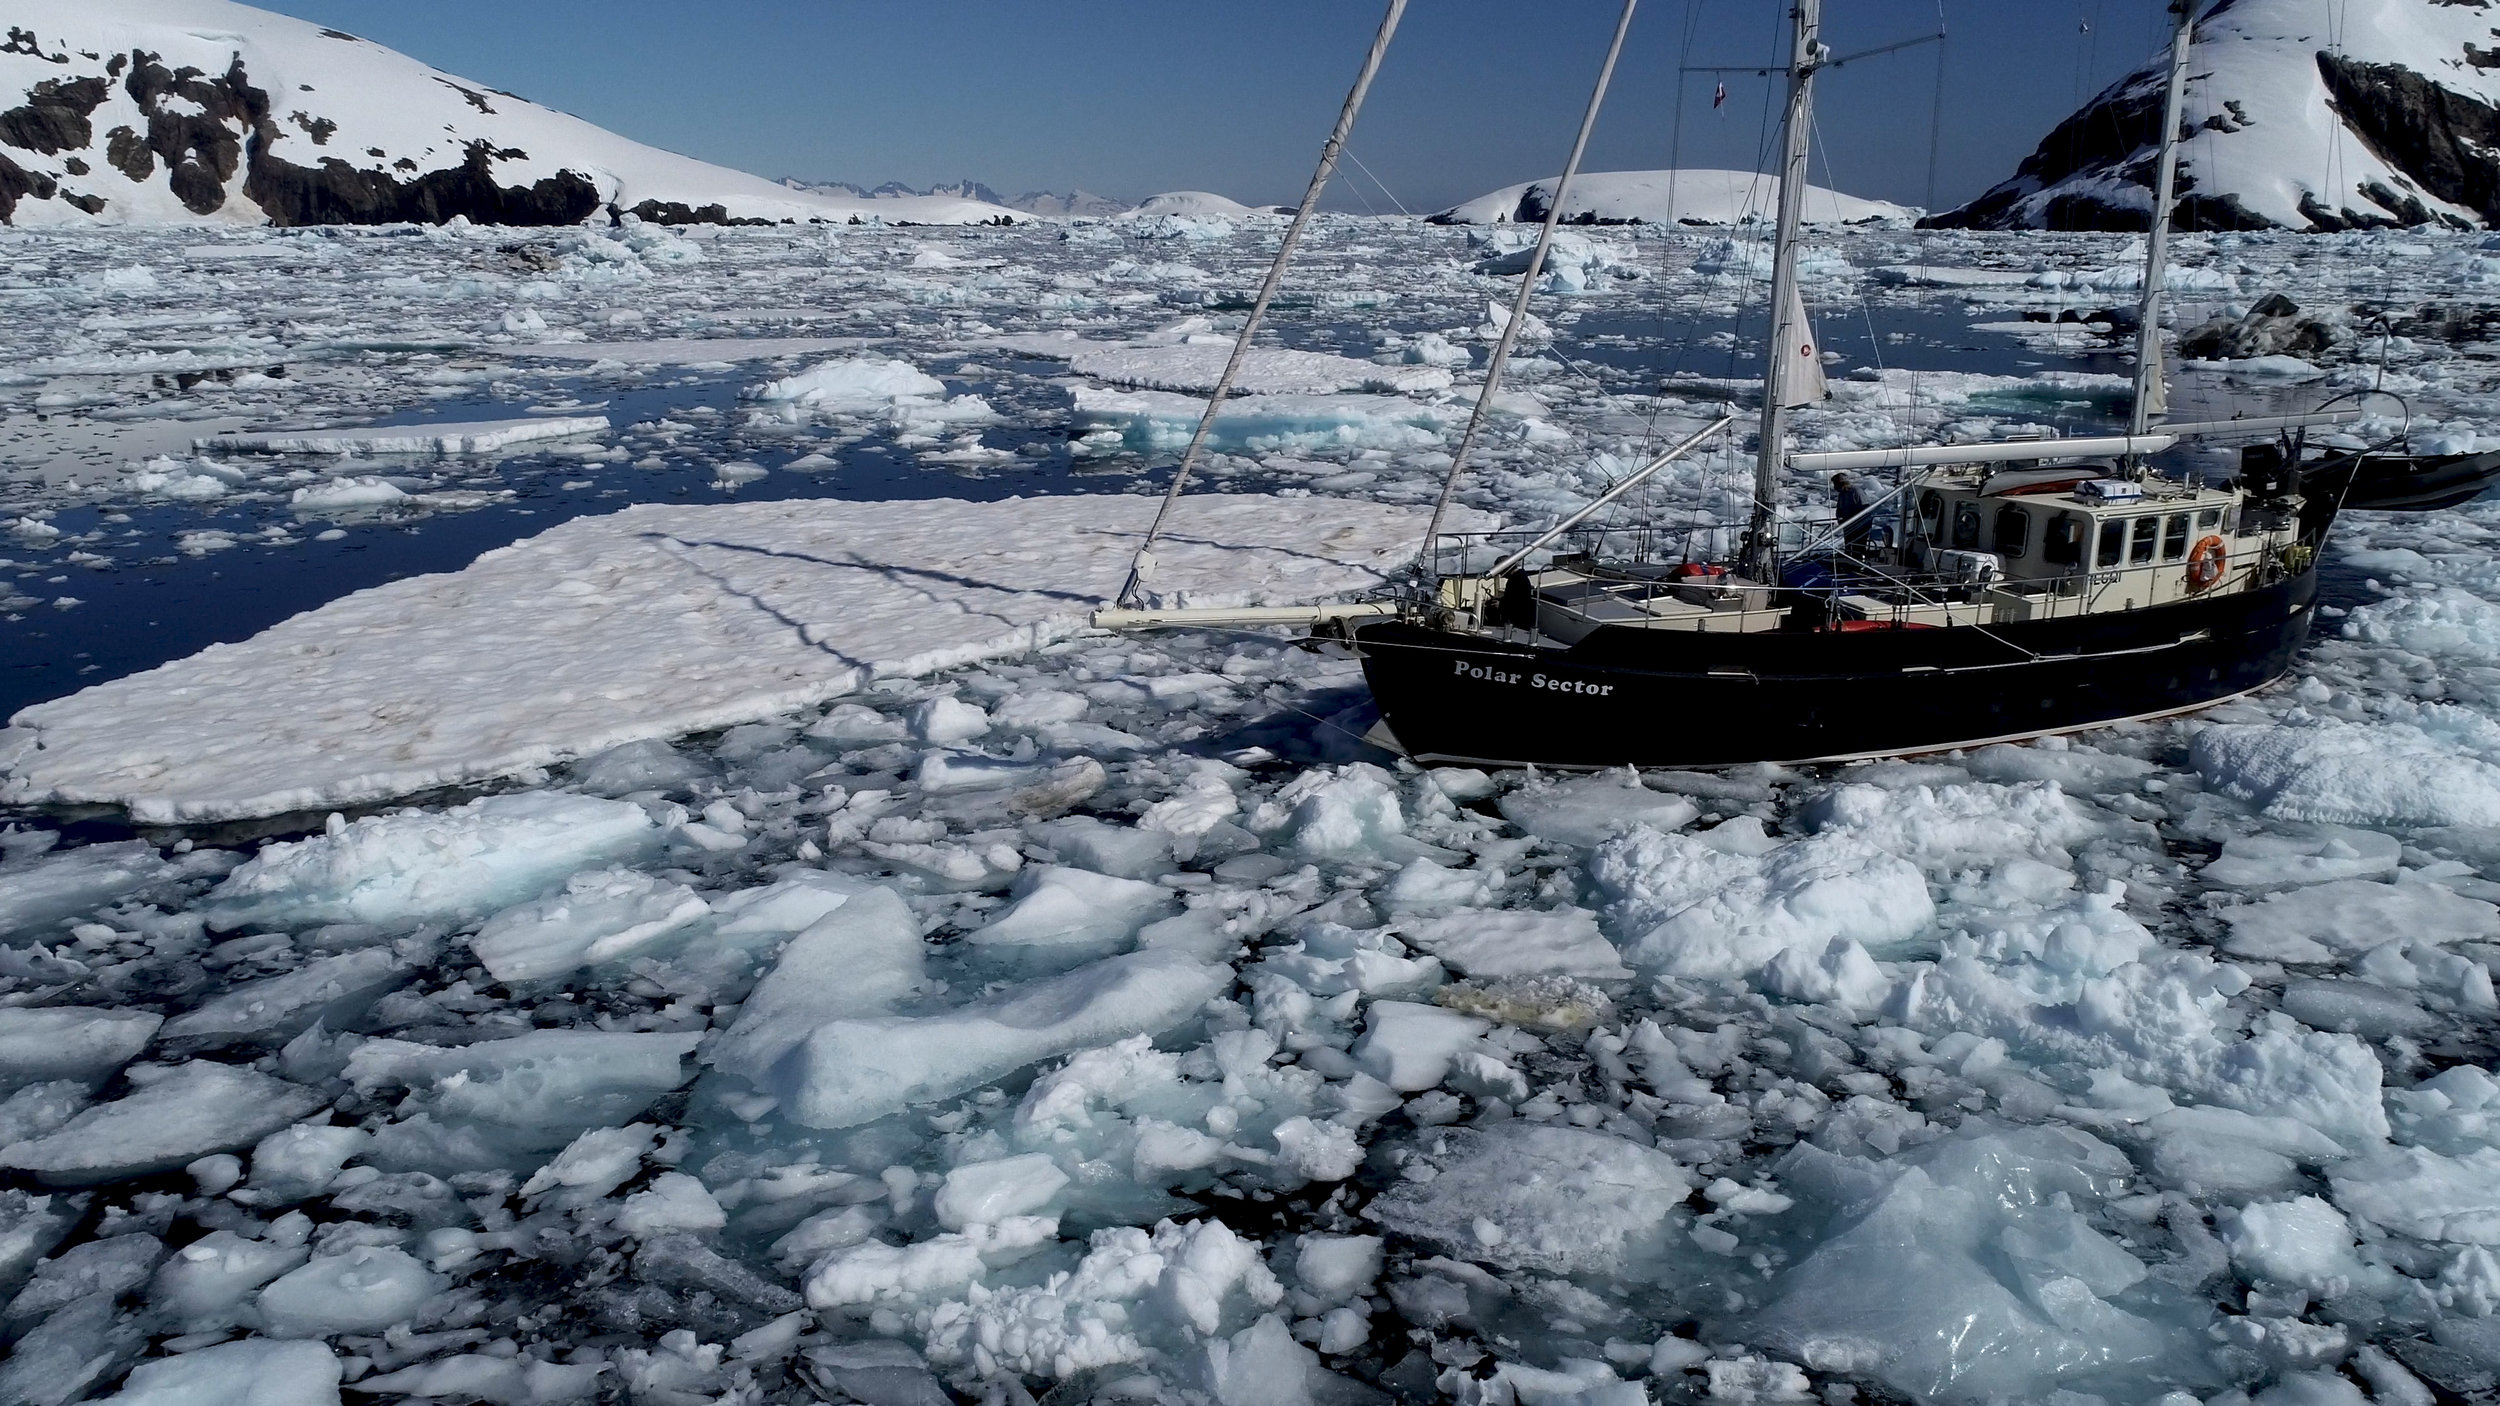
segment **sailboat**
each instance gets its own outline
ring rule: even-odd
[[[2092,437],[1798,453],[1788,444],[1788,419],[1822,374],[1799,294],[1798,256],[1815,75],[1833,60],[1819,33],[1821,0],[1794,0],[1765,371],[1750,523],[1728,559],[1681,556],[1659,535],[1587,527],[1598,512],[1729,425],[1729,416],[1650,461],[1597,501],[1541,533],[1446,537],[1438,531],[1510,349],[1507,336],[1494,349],[1478,414],[1462,437],[1412,587],[1390,598],[1324,611],[1313,632],[1357,653],[1382,718],[1371,739],[1420,762],[1593,768],[1841,761],[2013,741],[2189,712],[2265,687],[2289,671],[2312,626],[2320,550],[2341,502],[2305,478],[2305,432],[2358,418],[2357,410],[2192,423],[2167,422],[2159,326],[2195,0],[2178,0],[2145,269],[2132,414],[2124,432]],[[1780,511],[1784,471],[1890,475],[1889,489],[1845,521],[1801,522]],[[2257,435],[2229,486],[2153,474],[2147,460],[2191,438]],[[1519,325],[1631,16],[1629,1],[1509,321]],[[1134,575],[1121,607],[1097,617],[1106,626],[1216,623],[1209,612],[1154,610]]]

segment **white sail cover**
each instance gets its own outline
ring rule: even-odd
[[[1783,408],[1797,408],[1814,404],[1829,398],[1829,390],[1822,366],[1820,344],[1797,291],[1791,289],[1783,325],[1792,332],[1777,351],[1791,358],[1783,388]]]

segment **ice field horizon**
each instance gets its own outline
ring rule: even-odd
[[[1282,221],[1183,215],[959,230],[899,227],[0,231],[0,714],[0,1401],[372,1401],[1587,1406],[1688,1402],[2421,1403],[2500,1394],[2500,505],[2344,517],[2331,541],[2318,631],[2284,683],[2188,718],[1862,765],[1571,775],[1417,768],[1373,747],[1357,664],[1273,630],[1111,635],[1085,628],[1189,431]],[[1413,551],[1526,248],[1519,230],[1323,216],[1216,441],[1170,589],[1236,602],[1321,598],[1384,579]],[[1810,230],[1805,279],[1835,398],[1797,415],[1804,449],[2106,427],[2132,368],[2090,316],[2134,301],[2140,236],[1908,230],[1894,223]],[[1470,525],[1546,523],[1743,394],[1769,261],[1758,230],[1629,226],[1566,230],[1464,504]],[[2332,333],[2324,354],[2179,366],[2173,405],[2252,415],[2351,389],[2401,395],[2417,449],[2500,449],[2500,238],[2409,232],[2180,235],[2170,281],[2183,329],[2281,292]],[[1744,438],[1659,478],[1650,519],[1719,547],[1751,488]],[[2227,454],[2193,451],[2169,470],[2227,475]],[[2405,425],[2382,396],[2359,439]]]

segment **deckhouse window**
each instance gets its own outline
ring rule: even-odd
[[[2114,568],[2120,565],[2123,557],[2128,525],[2126,519],[2103,521],[2099,526],[2096,565],[2102,568]]]
[[[2154,517],[2144,517],[2133,520],[2133,531],[2130,554],[2130,564],[2147,564],[2153,562],[2160,528],[2161,519]]]
[[[2043,556],[2052,564],[2075,566],[2082,561],[2088,529],[2087,520],[2072,513],[2060,513],[2052,519],[2044,535]]]
[[[2009,560],[2021,559],[2027,551],[2030,517],[2026,510],[2017,506],[2008,505],[2001,508],[1996,515],[1994,527],[1994,550]]]
[[[1982,519],[1981,510],[1974,501],[1958,504],[1955,510],[1951,538],[1951,546],[1956,549],[1976,549],[1980,543]]]
[[[2191,518],[2188,513],[2173,514],[2167,519],[2162,540],[2161,557],[2164,562],[2174,562],[2185,558],[2189,544]]]

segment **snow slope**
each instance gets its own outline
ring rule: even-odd
[[[1202,191],[1176,191],[1154,195],[1124,213],[1123,218],[1146,220],[1165,215],[1199,218],[1233,218],[1276,213],[1281,207],[1248,206],[1221,195]]]
[[[872,201],[804,192],[630,141],[579,119],[455,77],[358,37],[223,0],[38,0],[12,8],[11,44],[0,52],[0,154],[0,220],[26,225],[232,222],[289,225],[445,221],[459,215],[481,224],[570,224],[612,210],[668,222],[862,220],[962,224],[1013,216],[1001,206],[953,197]]]
[[[160,822],[254,815],[356,803],[514,773],[636,741],[733,726],[852,691],[874,681],[1022,651],[1071,635],[1120,583],[1155,499],[1091,496],[978,504],[949,500],[848,504],[777,502],[685,508],[648,506],[567,523],[452,573],[396,581],[299,615],[258,636],[20,712],[0,737],[5,799],[110,802]],[[1409,556],[1422,521],[1418,510],[1330,499],[1219,495],[1185,498],[1161,549],[1160,583],[1177,603],[1275,603],[1324,598],[1374,585]]]
[[[1777,206],[1779,183],[1776,177],[1748,171],[1698,170],[1584,173],[1575,178],[1565,219],[1568,223],[1728,224],[1771,218]],[[1509,221],[1541,222],[1549,211],[1554,178],[1504,187],[1429,217],[1433,222],[1447,224],[1491,224]],[[1805,208],[1805,220],[1814,223],[1907,220],[1917,213],[1902,206],[1850,196],[1818,186],[1810,186]]]
[[[2461,227],[2493,227],[2500,218],[2500,27],[2482,0],[2224,0],[2197,25],[2182,123],[2178,217],[2184,227],[2319,230],[2442,222]],[[2111,86],[2052,132],[2012,178],[1934,222],[1951,227],[2133,230],[2147,228],[2167,56]]]

